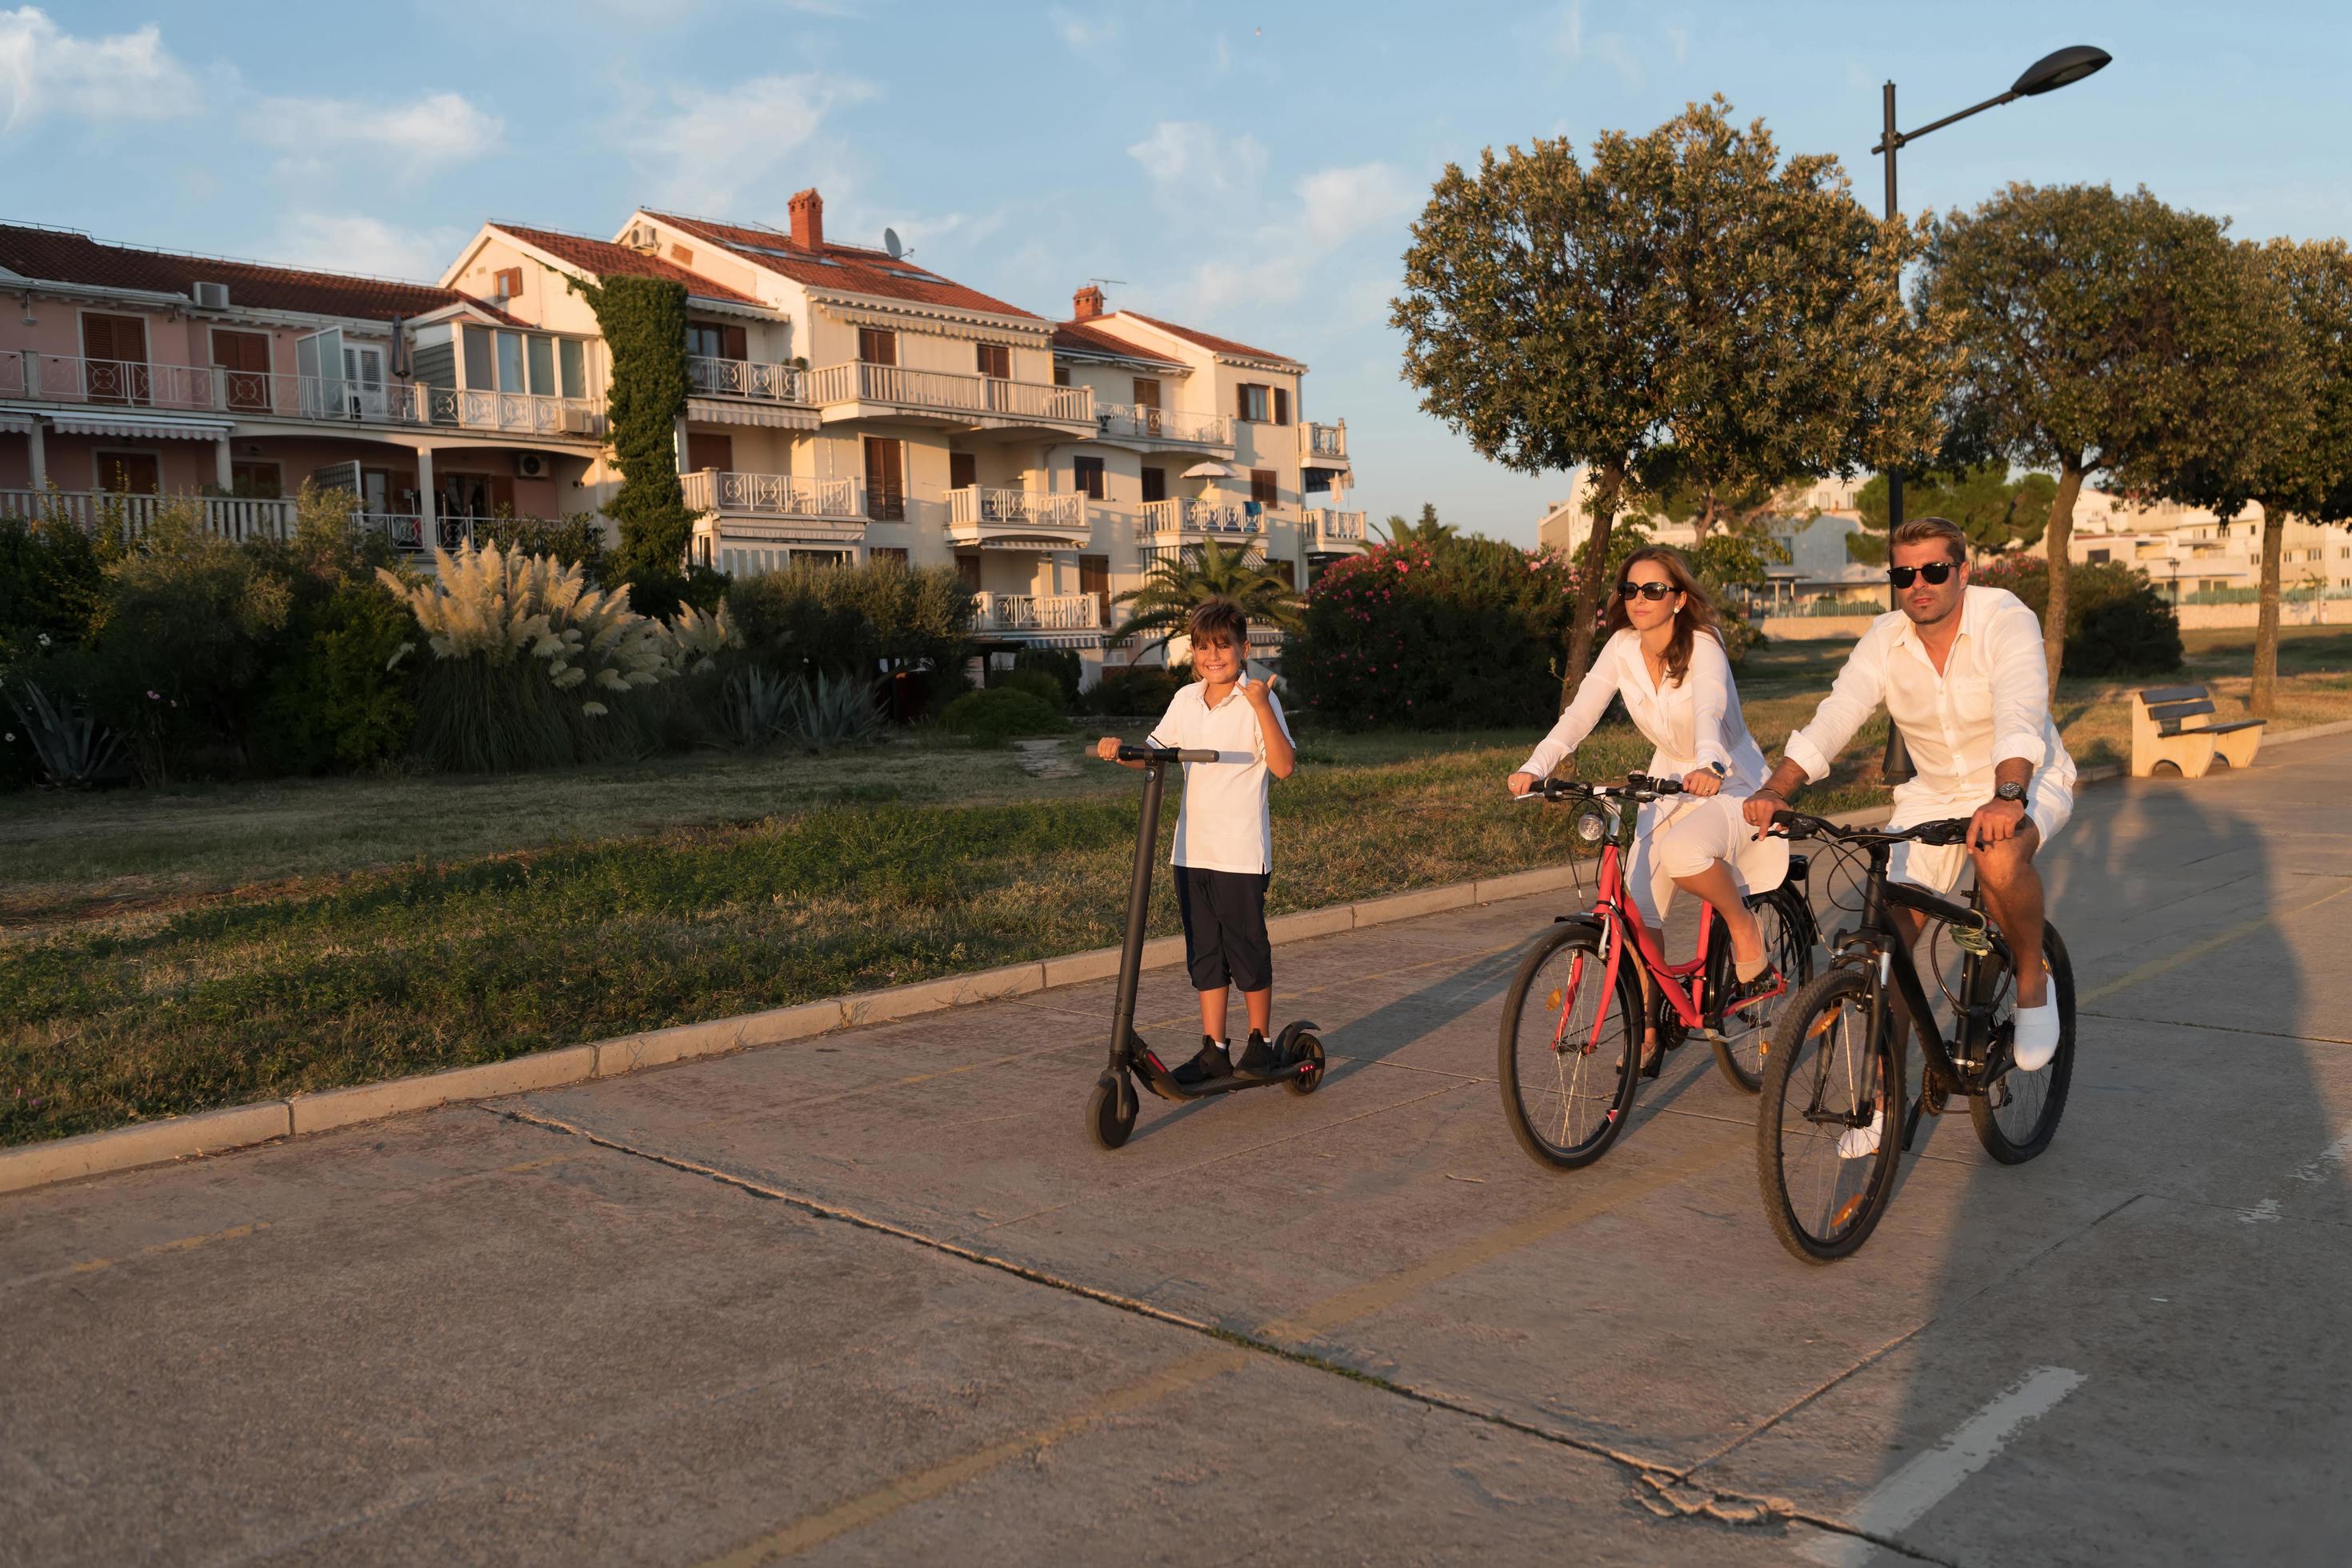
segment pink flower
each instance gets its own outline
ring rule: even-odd
[[[150,689],[146,693],[147,698],[151,700],[162,700],[161,694],[157,691]]]

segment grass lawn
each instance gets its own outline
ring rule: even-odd
[[[1014,754],[925,740],[821,756],[676,758],[636,767],[520,777],[311,781],[140,795],[0,796],[0,1143],[55,1137],[152,1117],[445,1067],[1111,943],[1117,940],[1137,808],[1135,775],[1087,760],[1071,778],[1031,777]],[[1507,803],[1499,784],[1540,731],[1352,736],[1302,730],[1300,773],[1276,789],[1277,912],[1556,862],[1562,851],[1562,816]],[[1811,709],[1844,650],[1829,643],[1760,648],[1742,679],[1750,727],[1772,748]],[[2352,716],[2352,634],[2315,627],[2287,640],[2284,723]],[[2071,750],[2096,761],[2127,734],[2118,689],[2067,683],[2060,704]],[[1883,719],[1866,727],[1810,805],[1831,810],[1875,799]],[[2242,695],[2250,634],[2190,634],[2192,674]],[[1615,776],[1646,761],[1648,747],[1621,720],[1602,728],[1578,760],[1584,777]],[[1161,877],[1153,928],[1176,930],[1173,899]]]

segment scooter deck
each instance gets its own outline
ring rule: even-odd
[[[1236,1072],[1229,1076],[1204,1079],[1195,1085],[1180,1083],[1147,1054],[1139,1054],[1130,1063],[1130,1071],[1150,1090],[1165,1100],[1187,1101],[1244,1089],[1272,1087],[1288,1082],[1307,1063],[1294,1060],[1267,1076],[1251,1076]]]

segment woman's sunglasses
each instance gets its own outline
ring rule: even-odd
[[[1621,597],[1629,601],[1638,596],[1652,602],[1656,602],[1677,591],[1671,583],[1654,581],[1641,584],[1627,580],[1620,583],[1618,591]]]
[[[1917,567],[1905,566],[1890,566],[1887,570],[1888,580],[1897,590],[1909,588],[1916,577],[1924,576],[1928,584],[1940,586],[1947,582],[1957,568],[1957,563],[1938,562]]]

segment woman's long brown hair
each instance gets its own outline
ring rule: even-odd
[[[1634,552],[1621,564],[1616,593],[1612,593],[1602,628],[1608,636],[1631,626],[1622,589],[1633,565],[1644,562],[1654,563],[1664,572],[1683,599],[1664,656],[1670,683],[1678,687],[1686,677],[1696,632],[1703,631],[1723,642],[1712,601],[1680,552],[1666,546],[1648,545]]]

